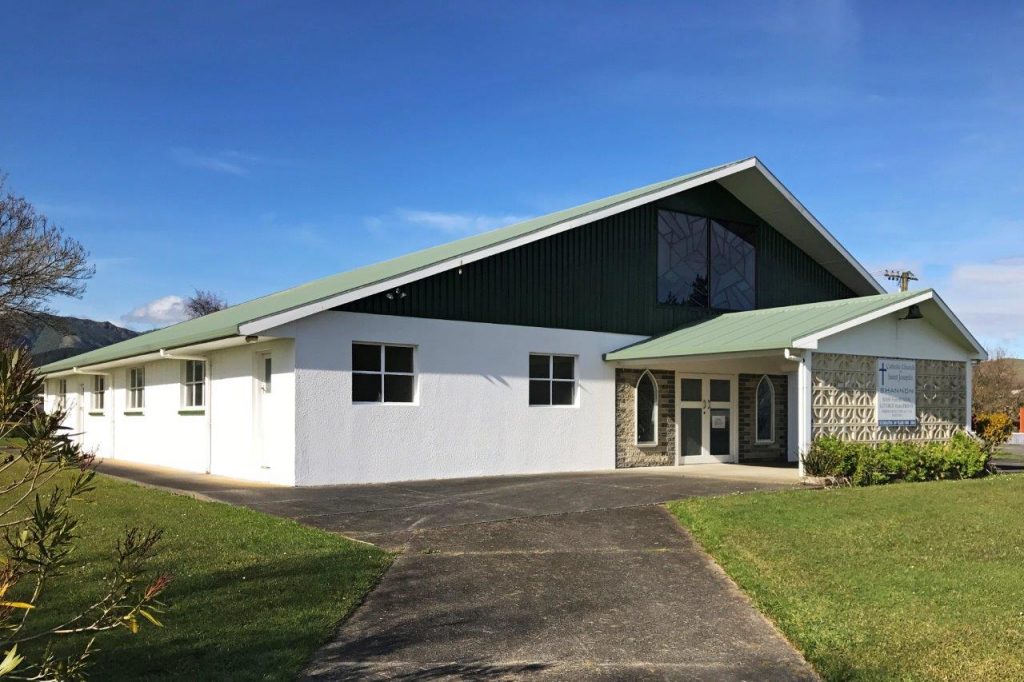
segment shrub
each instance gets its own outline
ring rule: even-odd
[[[1008,441],[1013,432],[1014,426],[1012,419],[1009,415],[1001,412],[992,412],[978,415],[976,419],[976,432],[983,442],[985,447],[990,454]]]
[[[860,486],[877,485],[900,481],[917,481],[972,478],[986,473],[990,453],[980,441],[967,433],[959,431],[947,442],[926,443],[906,442],[886,442],[877,445],[842,441],[832,436],[817,438],[804,458],[805,472],[810,475],[825,478],[827,483],[835,484],[844,483]]]
[[[129,528],[112,550],[110,568],[91,605],[62,614],[49,625],[36,626],[36,613],[49,613],[51,577],[67,572],[78,540],[78,525],[70,504],[93,490],[93,458],[80,447],[61,424],[67,416],[62,406],[50,414],[43,411],[37,399],[44,386],[24,351],[0,349],[0,529],[0,652],[0,678],[27,680],[84,680],[96,633],[123,627],[134,633],[146,621],[157,625],[162,605],[158,598],[169,582],[168,576],[146,577],[146,563],[160,537],[160,532]],[[51,647],[58,638],[84,637],[78,649],[67,658],[56,659]],[[24,652],[19,646],[33,641],[47,644],[41,651]]]
[[[849,474],[849,462],[853,453],[853,444],[842,441],[833,436],[825,436],[814,440],[810,449],[804,456],[804,470],[808,475],[832,479],[846,479]]]

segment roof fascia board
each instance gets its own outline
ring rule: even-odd
[[[537,241],[606,218],[742,171],[757,167],[757,158],[750,158],[700,176],[678,182],[663,188],[581,216],[466,254],[444,260],[435,264],[312,303],[239,324],[239,334],[244,335],[256,334],[305,317],[397,287]]]
[[[783,357],[779,355],[787,349],[781,347],[749,351],[743,351],[695,354],[681,354],[658,356],[651,356],[640,358],[619,358],[609,357],[620,351],[614,351],[604,354],[603,361],[615,363],[627,368],[632,363],[636,363],[649,365],[651,361],[661,361],[707,359],[741,359]],[[626,349],[632,347],[627,345]]]
[[[819,340],[834,335],[907,308],[912,305],[919,304],[932,298],[933,292],[925,291],[918,295],[896,302],[884,307],[850,319],[846,321],[793,340],[793,348],[812,349],[817,349]]]
[[[165,353],[190,353],[203,354],[248,344],[242,336],[217,337],[216,338],[201,342],[175,346],[171,345],[154,350],[98,362],[89,363],[62,370],[39,374],[45,378],[51,378],[77,374],[88,374],[92,370],[100,371],[108,369],[113,369],[162,360],[176,360],[185,358],[169,357]],[[260,341],[268,341],[273,339],[261,337]]]
[[[51,378],[81,374],[87,374],[97,371],[103,371],[162,360],[158,350],[118,359],[89,364],[79,365],[67,369],[40,374],[45,378]]]
[[[867,313],[847,321],[794,340],[793,348],[816,350],[820,340],[910,307],[928,301],[934,301],[942,312],[954,325],[957,330],[975,351],[975,359],[983,360],[988,358],[987,352],[939,296],[931,289],[916,296],[908,298],[875,311]]]
[[[879,294],[883,294],[887,292],[864,267],[803,205],[759,160],[755,158],[755,166],[773,186],[801,215],[848,263],[852,264],[857,271],[868,283],[872,285]]]
[[[933,300],[943,312],[954,324],[958,330],[974,349],[977,354],[975,359],[980,360],[987,360],[989,356],[987,351],[955,314],[937,293],[933,292]]]

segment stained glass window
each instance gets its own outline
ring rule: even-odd
[[[708,219],[670,211],[659,211],[658,230],[659,234],[658,251],[658,302],[668,304],[685,304],[701,307],[708,306],[707,269]]]
[[[645,445],[655,444],[657,440],[657,431],[656,427],[657,415],[657,387],[653,378],[649,372],[645,372],[639,379],[636,389],[636,440],[638,444]]]
[[[710,262],[711,308],[737,311],[754,309],[755,265],[754,246],[738,234],[719,222],[711,221],[711,255]]]
[[[756,265],[752,227],[715,220],[679,212],[663,210],[658,212],[658,245],[657,294],[659,303],[728,310],[749,310],[755,307],[755,280]]]
[[[763,376],[758,384],[756,391],[756,442],[774,442],[774,388],[768,376]]]

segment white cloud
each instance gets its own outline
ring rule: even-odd
[[[789,38],[800,38],[813,41],[827,50],[836,51],[856,45],[860,40],[862,32],[861,22],[853,4],[847,0],[788,0],[768,7],[766,12],[751,14],[751,20],[755,26],[769,33]]]
[[[185,148],[172,148],[171,153],[172,158],[182,165],[238,176],[248,175],[253,165],[259,161],[258,157],[240,152],[230,150],[208,153]]]
[[[411,225],[423,227],[450,235],[466,235],[479,233],[525,220],[527,217],[512,215],[492,215],[465,213],[400,209],[395,213],[400,220]],[[379,226],[382,221],[371,219],[374,226]]]
[[[950,274],[948,283],[942,287],[943,296],[965,323],[991,351],[994,346],[1005,346],[1013,355],[1024,356],[1024,276],[1024,258],[1017,257],[1001,259],[986,263],[968,263],[955,266]]]
[[[156,327],[161,327],[180,322],[186,319],[184,301],[182,297],[174,295],[169,295],[154,300],[136,308],[129,313],[121,316],[121,323],[133,328]]]

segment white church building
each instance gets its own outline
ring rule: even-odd
[[[971,365],[987,356],[979,343],[933,290],[887,294],[867,271],[755,157],[673,179],[377,264],[330,276],[45,366],[47,406],[65,405],[69,426],[86,447],[107,458],[275,483],[300,486],[719,462],[728,464],[798,461],[815,436],[826,434],[862,441],[943,439],[970,424]]]

